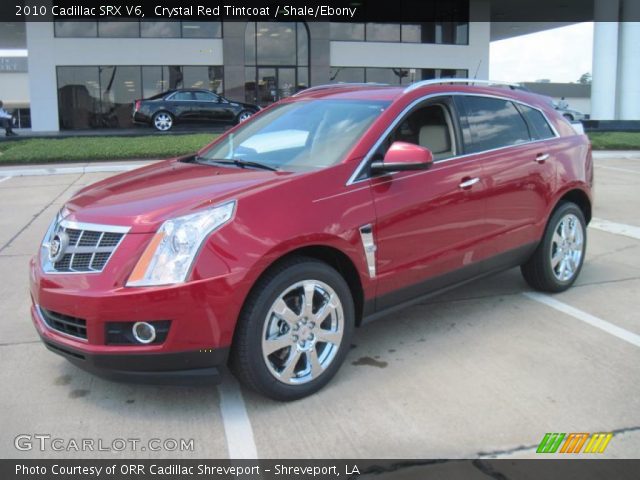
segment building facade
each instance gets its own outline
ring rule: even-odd
[[[490,22],[473,22],[489,5],[483,0],[470,0],[466,6],[469,10],[469,21],[410,23],[242,22],[141,21],[131,22],[35,22],[27,24],[27,41],[29,68],[29,85],[33,131],[55,131],[60,129],[125,128],[131,126],[131,105],[134,99],[146,98],[173,88],[206,88],[222,94],[231,99],[266,105],[310,86],[335,82],[372,82],[404,84],[427,78],[476,76],[485,79],[488,74],[490,31]]]

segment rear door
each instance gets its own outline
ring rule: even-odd
[[[508,264],[510,256],[517,256],[520,250],[527,249],[538,240],[540,223],[544,221],[551,194],[551,186],[555,182],[554,152],[547,139],[555,137],[555,133],[539,110],[505,99],[492,97],[463,95],[456,97],[456,103],[465,120],[463,135],[466,152],[481,160],[484,184],[486,191],[487,249],[490,256],[501,255]]]
[[[476,158],[455,158],[460,152],[455,106],[449,96],[425,101],[403,117],[382,143],[371,160],[380,160],[393,141],[401,141],[419,144],[432,150],[436,162],[426,171],[399,172],[372,177],[370,181],[377,217],[374,233],[376,247],[378,288],[376,309],[380,310],[475,275],[479,272],[477,261],[484,256],[478,248],[478,242],[485,233],[483,189],[481,179],[481,160]]]

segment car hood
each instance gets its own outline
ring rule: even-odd
[[[67,218],[72,221],[113,225],[131,226],[131,233],[155,232],[163,221],[178,216],[228,200],[237,198],[256,188],[267,188],[283,181],[292,174],[284,172],[274,172],[244,168],[211,166],[171,160],[145,167],[112,177],[84,188],[75,194],[65,205],[68,211]]]

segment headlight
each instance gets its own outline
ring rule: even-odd
[[[196,213],[165,221],[152,239],[140,258],[127,282],[127,286],[153,286],[180,283],[185,281],[201,245],[211,232],[228,222],[233,216],[235,209],[236,202],[233,201]]]

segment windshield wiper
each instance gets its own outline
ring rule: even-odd
[[[239,167],[244,168],[249,167],[258,168],[271,171],[278,171],[278,169],[269,165],[253,161],[241,159],[209,159],[202,157],[197,157],[195,160],[200,163],[213,163],[231,165],[235,165]]]

